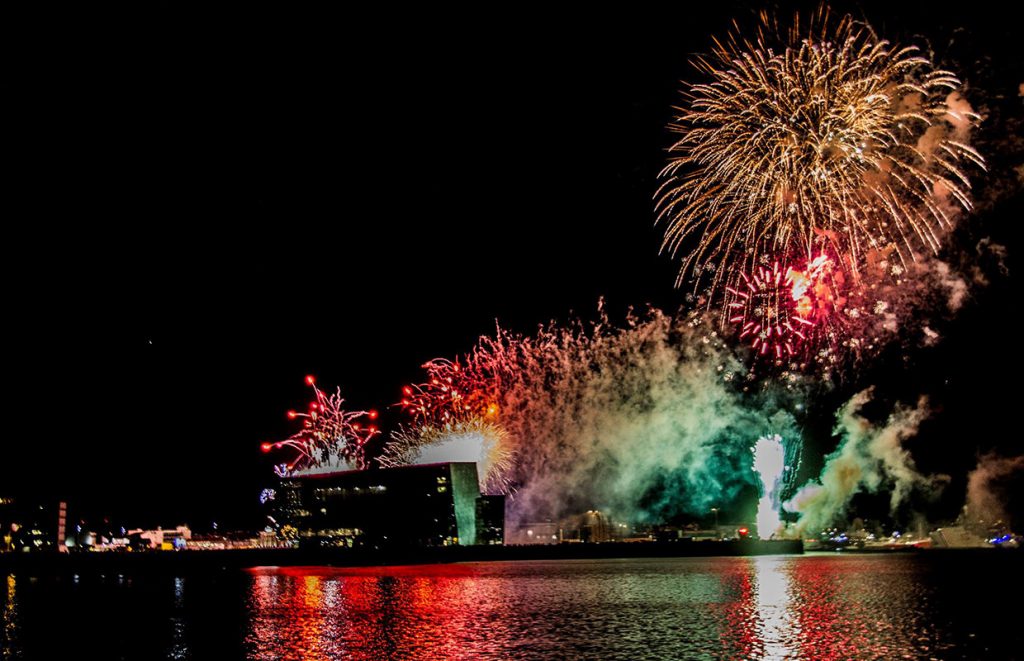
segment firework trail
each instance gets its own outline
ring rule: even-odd
[[[407,406],[414,407],[410,394],[437,392],[437,397],[414,410],[420,415],[434,412],[412,429],[392,438],[395,448],[385,453],[402,462],[471,421],[480,421],[481,412],[494,411],[490,424],[508,434],[503,444],[512,455],[500,472],[515,491],[510,506],[509,523],[548,519],[596,508],[633,521],[655,521],[686,513],[706,517],[710,507],[735,502],[760,487],[751,467],[751,443],[761,436],[778,433],[789,439],[800,439],[788,410],[793,392],[780,395],[748,390],[744,368],[715,332],[697,317],[673,317],[653,309],[644,314],[630,314],[623,328],[612,326],[603,313],[596,323],[548,324],[529,336],[498,329],[494,335],[481,338],[475,348],[457,362],[437,361],[428,364],[429,388],[406,389]],[[461,394],[474,392],[473,417],[446,423],[453,416],[451,386]]]
[[[382,467],[391,467],[448,462],[472,462],[477,464],[481,493],[488,494],[510,493],[511,487],[508,477],[511,471],[513,456],[509,446],[508,434],[500,425],[480,419],[473,419],[447,423],[442,426],[425,425],[409,427],[402,426],[392,433],[378,461]]]
[[[436,358],[422,366],[428,374],[425,383],[403,386],[403,396],[398,405],[412,420],[409,424],[399,426],[390,436],[378,461],[382,466],[391,467],[404,465],[454,461],[477,462],[481,491],[488,494],[509,493],[511,489],[509,478],[512,454],[507,433],[498,421],[499,406],[496,402],[495,383],[479,376],[479,363],[471,358],[465,363]]]
[[[344,408],[344,401],[338,388],[333,395],[327,395],[316,386],[314,377],[306,376],[306,382],[313,390],[315,395],[307,413],[288,411],[288,418],[302,420],[301,429],[283,441],[262,444],[262,451],[267,452],[282,448],[292,449],[296,453],[293,459],[274,468],[279,476],[310,474],[319,472],[365,468],[364,444],[380,432],[374,423],[366,424],[363,419],[374,420],[378,417],[376,411],[349,411]]]
[[[833,268],[843,274],[843,288],[864,287],[865,278],[905,279],[916,271],[914,265],[934,255],[960,210],[971,209],[966,164],[984,168],[982,157],[966,142],[978,118],[956,91],[961,83],[951,72],[936,69],[916,48],[892,45],[847,15],[834,23],[823,7],[807,26],[797,17],[784,37],[776,21],[763,13],[760,27],[752,41],[733,34],[695,63],[707,82],[690,86],[672,129],[680,135],[662,172],[656,205],[658,222],[665,225],[663,249],[682,258],[677,284],[692,278],[695,288],[707,282],[707,306],[723,305],[728,316],[751,274],[774,269],[777,262],[811,262],[817,255],[832,254]],[[829,312],[855,319],[864,310],[837,305]],[[795,302],[783,301],[781,313],[794,312]],[[835,298],[856,296],[846,290],[836,292]],[[886,265],[878,274],[869,267],[880,262]],[[784,341],[771,349],[781,358]]]
[[[493,391],[488,389],[488,382],[478,379],[472,362],[466,366],[444,359],[435,359],[423,365],[428,377],[427,381],[421,384],[404,386],[403,397],[398,406],[411,417],[416,425],[425,426],[429,425],[442,426],[475,419],[492,420],[497,416],[498,410]]]

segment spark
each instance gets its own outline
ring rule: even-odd
[[[513,452],[510,447],[508,434],[500,425],[480,419],[474,419],[437,426],[403,427],[392,433],[378,460],[383,467],[458,461],[471,461],[477,464],[481,492],[487,494],[509,493],[511,489],[509,478],[511,472]]]
[[[752,449],[753,457],[753,468],[760,482],[760,497],[757,508],[757,527],[759,539],[769,539],[782,528],[780,516],[780,495],[785,469],[785,452],[781,436],[776,435],[760,437]]]
[[[834,26],[824,6],[807,26],[797,16],[787,36],[779,35],[775,20],[762,13],[762,24],[752,40],[734,34],[716,44],[711,54],[695,61],[706,82],[690,85],[671,130],[681,135],[672,146],[656,197],[657,220],[665,226],[662,250],[682,258],[677,285],[692,277],[696,291],[702,281],[709,280],[709,307],[723,288],[742,289],[743,275],[776,258],[801,259],[826,248],[839,257],[836,266],[857,280],[868,252],[892,250],[904,270],[920,251],[936,253],[944,233],[952,226],[958,208],[971,209],[966,164],[984,168],[983,158],[964,141],[964,133],[980,118],[971,111],[949,111],[960,82],[952,72],[936,69],[918,48],[898,46],[877,38],[871,28],[844,15]]]
[[[777,260],[769,266],[758,266],[751,274],[741,273],[741,282],[738,288],[726,286],[726,320],[735,325],[740,339],[749,343],[757,355],[780,361],[798,357],[802,359],[819,351],[823,342],[827,342],[834,334],[830,332],[839,322],[836,312],[836,291],[839,284],[833,276],[833,263],[826,254],[820,254],[812,258],[801,268],[784,264]]]
[[[261,444],[261,448],[265,453],[274,449],[287,448],[295,451],[295,456],[290,462],[279,464],[275,470],[281,476],[320,472],[327,470],[361,469],[366,467],[364,445],[380,431],[373,425],[365,426],[359,421],[365,417],[373,420],[376,416],[369,411],[346,411],[339,389],[333,394],[327,395],[317,387],[313,376],[306,376],[306,383],[314,390],[314,400],[310,402],[308,414],[291,410],[287,412],[288,419],[301,419],[301,429],[282,441]]]

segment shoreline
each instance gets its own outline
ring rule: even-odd
[[[286,567],[292,566],[360,567],[538,560],[609,559],[781,555],[802,555],[804,547],[800,541],[774,541],[745,540],[739,541],[655,542],[615,542],[590,544],[461,546],[421,548],[350,549],[338,548],[312,549],[251,549],[204,551],[98,552],[72,553],[0,553],[0,572],[76,573],[81,571],[148,572],[189,572],[221,571],[272,566]]]

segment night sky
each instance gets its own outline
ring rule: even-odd
[[[694,77],[688,59],[760,3],[726,3],[628,15],[623,8],[525,16],[452,13],[435,8],[411,14],[394,6],[371,15],[319,16],[279,8],[208,14],[161,2],[134,16],[89,17],[89,28],[23,47],[8,62],[5,145],[7,217],[3,255],[7,357],[4,437],[0,445],[0,490],[66,498],[80,517],[110,517],[141,525],[247,525],[256,514],[257,494],[274,479],[259,442],[283,438],[294,429],[283,413],[307,402],[306,373],[342,390],[355,407],[385,409],[430,358],[464,352],[496,323],[524,332],[549,319],[592,313],[601,295],[619,316],[630,305],[678,306],[674,264],[659,255],[651,202],[680,80]],[[1019,246],[1020,196],[1002,195],[996,205],[964,223],[961,239],[968,246],[987,236],[1008,247],[1010,276],[992,279],[944,329],[945,343],[867,366],[818,407],[825,410],[872,382],[896,399],[930,393],[939,412],[910,445],[923,470],[960,471],[949,488],[962,500],[963,478],[980,448],[1023,452],[1016,392],[1021,372],[1018,332],[1007,322],[1021,302],[1014,267]],[[1022,159],[1007,143],[1006,127],[1021,125],[1019,19],[975,3],[938,16],[922,3],[901,4],[898,18],[884,13],[891,2],[844,6],[896,41],[927,34],[939,63],[955,69],[969,85],[969,98],[992,109],[981,144],[993,167],[992,192],[1013,179],[1007,169]],[[827,430],[831,413],[824,411],[807,425]]]

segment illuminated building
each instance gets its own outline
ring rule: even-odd
[[[270,502],[282,531],[296,535],[301,546],[334,546],[357,547],[469,545],[480,543],[495,543],[503,532],[504,500],[502,496],[480,498],[476,463],[458,462],[298,476],[283,478],[275,499]]]
[[[563,541],[561,528],[558,523],[547,521],[540,522],[526,522],[519,524],[516,528],[509,530],[506,543],[513,545],[557,544]]]
[[[58,547],[58,540],[62,537],[66,516],[66,504],[62,502],[51,502],[43,504],[7,497],[0,497],[0,551],[55,551]]]
[[[14,499],[0,496],[0,552],[13,551],[13,546],[14,532],[13,528],[18,525],[15,519],[13,512]]]
[[[178,526],[173,529],[164,529],[159,527],[154,530],[133,529],[128,531],[128,538],[134,542],[133,546],[147,546],[152,549],[163,550],[180,550],[185,548],[191,538],[191,530],[186,526]]]
[[[503,544],[504,538],[504,519],[505,499],[504,495],[480,495],[476,501],[476,544]]]

